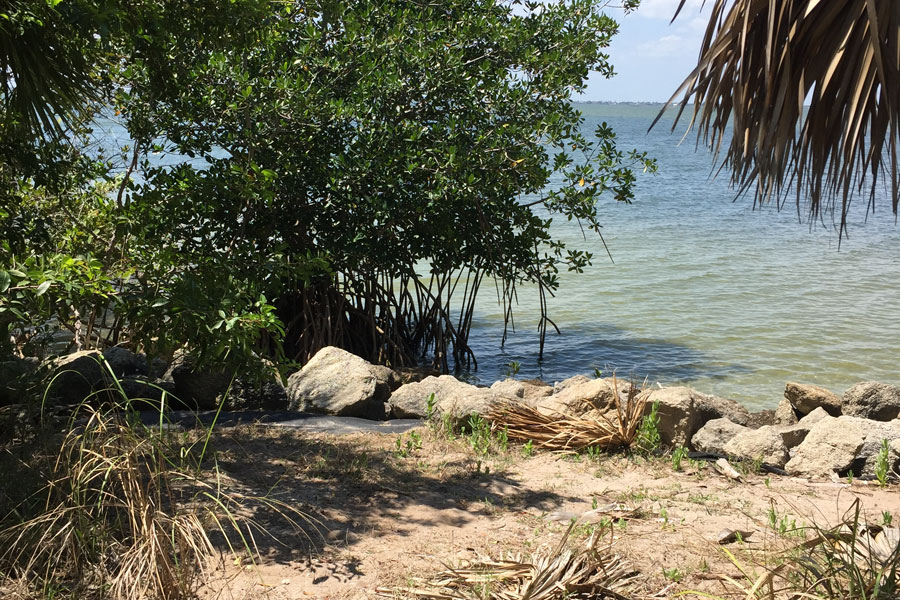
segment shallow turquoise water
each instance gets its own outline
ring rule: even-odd
[[[857,381],[870,379],[900,384],[900,261],[900,235],[886,193],[876,200],[876,213],[867,219],[863,200],[853,210],[849,236],[838,249],[837,232],[829,225],[800,223],[793,203],[780,212],[769,207],[753,211],[750,197],[734,200],[726,172],[711,180],[711,156],[702,149],[696,151],[693,136],[679,146],[683,127],[673,136],[665,123],[646,133],[659,106],[584,105],[586,131],[593,131],[599,121],[606,120],[617,132],[621,149],[645,149],[659,162],[659,174],[640,177],[634,205],[602,204],[604,235],[615,262],[610,262],[597,238],[579,244],[595,253],[594,266],[582,274],[563,274],[560,292],[550,302],[550,315],[562,330],[562,335],[549,334],[543,362],[537,362],[537,297],[533,290],[520,289],[515,332],[501,350],[502,314],[491,286],[484,285],[471,340],[480,365],[472,375],[485,383],[502,377],[509,361],[520,362],[519,377],[540,377],[551,382],[596,368],[667,385],[686,384],[705,392],[733,398],[755,408],[774,408],[788,380],[816,383],[839,393]],[[581,238],[577,225],[564,223],[556,229],[560,236],[577,244]]]

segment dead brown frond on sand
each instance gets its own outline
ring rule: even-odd
[[[594,409],[578,415],[542,411],[525,403],[505,401],[496,403],[486,416],[499,428],[505,428],[509,438],[524,441],[532,440],[536,447],[563,452],[575,452],[583,448],[596,447],[605,450],[611,450],[629,447],[635,440],[644,415],[646,396],[639,394],[639,388],[632,384],[623,398],[619,391],[617,380],[613,377],[613,405],[605,412]]]
[[[449,567],[429,580],[414,580],[414,587],[399,591],[399,597],[426,598],[441,600],[556,600],[584,598],[626,600],[635,584],[638,574],[619,556],[613,553],[609,547],[603,549],[597,548],[602,532],[596,530],[581,549],[570,549],[567,542],[576,524],[573,521],[553,551],[549,553],[537,552],[529,556],[511,554],[500,560],[485,558],[466,562],[455,568]],[[375,591],[381,597],[398,598],[398,589],[380,588]]]

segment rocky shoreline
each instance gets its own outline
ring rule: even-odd
[[[895,479],[900,471],[900,387],[872,381],[855,384],[840,396],[815,385],[787,382],[783,399],[775,411],[752,412],[735,401],[705,394],[687,387],[665,387],[630,390],[633,383],[612,378],[591,378],[579,375],[552,385],[540,381],[507,379],[482,388],[426,369],[395,370],[370,363],[339,348],[325,347],[300,370],[289,376],[284,386],[276,377],[232,377],[228,372],[194,369],[188,357],[178,357],[169,365],[114,346],[101,354],[129,398],[158,401],[164,391],[178,399],[181,408],[211,410],[222,404],[227,410],[288,410],[377,420],[440,417],[462,425],[472,414],[486,414],[497,402],[522,402],[548,416],[604,415],[615,411],[616,400],[631,395],[645,403],[646,412],[655,404],[658,408],[660,441],[663,447],[676,447],[770,465],[792,476],[808,478],[874,477],[878,454],[887,452],[889,470]],[[50,382],[47,398],[61,406],[76,404],[110,385],[95,350],[64,356],[40,365],[21,359],[0,363],[0,406],[13,404],[26,393],[17,386],[22,374],[39,373],[43,382]]]

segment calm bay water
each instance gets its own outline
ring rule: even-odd
[[[679,146],[683,126],[670,135],[667,121],[646,133],[660,106],[646,105],[582,105],[588,133],[604,120],[617,132],[620,148],[645,150],[658,160],[659,174],[640,177],[634,205],[616,205],[611,199],[602,205],[603,233],[615,262],[610,262],[596,236],[583,241],[577,224],[556,225],[558,236],[594,253],[594,266],[581,274],[562,273],[560,291],[549,301],[550,315],[563,333],[549,333],[543,362],[537,360],[537,299],[535,290],[520,289],[515,332],[500,349],[503,320],[492,286],[484,285],[470,342],[480,362],[472,376],[485,383],[502,378],[509,362],[520,362],[519,378],[538,377],[550,382],[598,369],[669,385],[682,384],[740,401],[754,408],[775,408],[787,380],[815,383],[840,393],[855,382],[873,379],[900,385],[900,236],[886,193],[876,200],[876,213],[866,220],[865,199],[854,208],[849,234],[838,249],[837,231],[830,226],[801,224],[792,203],[781,212],[768,208],[753,210],[750,197],[735,201],[726,172],[711,180],[711,155],[701,148],[696,151],[693,136]]]

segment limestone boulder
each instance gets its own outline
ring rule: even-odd
[[[376,390],[378,379],[371,363],[347,351],[334,347],[325,347],[315,354],[303,368],[289,377],[287,384],[287,393],[290,409],[342,416],[350,416],[366,418],[385,418],[385,410],[384,399],[378,397]]]
[[[491,385],[490,389],[492,393],[498,397],[518,401],[516,400],[532,403],[551,395],[553,391],[552,387],[541,382],[514,380],[516,379],[507,379],[498,381]]]
[[[247,375],[236,377],[227,395],[217,398],[217,402],[223,403],[223,409],[230,411],[255,410],[285,410],[289,408],[290,402],[285,385],[283,385],[278,377],[273,374],[263,374],[261,375]]]
[[[702,425],[695,409],[696,392],[688,387],[669,387],[653,390],[646,390],[639,395],[638,400],[646,400],[645,409],[645,415],[649,415],[655,402],[658,406],[660,442],[663,446],[673,447],[678,446],[687,446],[693,436]]]
[[[805,416],[796,423],[792,425],[781,425],[776,427],[786,446],[790,450],[801,444],[816,423],[824,419],[834,418],[829,415],[822,407],[818,407],[809,414]]]
[[[169,382],[155,380],[142,376],[128,376],[120,379],[119,383],[127,398],[133,402],[135,407],[140,410],[163,409],[168,409],[174,406],[181,408],[175,397],[175,385]]]
[[[749,429],[739,433],[726,443],[724,449],[726,454],[739,458],[752,461],[760,460],[765,463],[779,467],[783,467],[789,460],[789,451],[777,427],[773,426],[765,426],[758,429]]]
[[[117,378],[133,376],[148,376],[150,373],[150,364],[145,355],[133,353],[128,349],[116,346],[112,346],[104,350],[102,354],[109,367]]]
[[[553,395],[561,392],[570,386],[585,383],[591,381],[592,379],[584,375],[576,375],[560,382],[556,382],[553,386]]]
[[[174,385],[177,407],[192,410],[212,410],[218,408],[219,400],[226,394],[234,374],[223,368],[207,368],[197,366],[192,358],[187,355],[180,355],[175,358],[162,379],[166,382],[170,382]]]
[[[108,386],[106,373],[102,365],[100,353],[94,350],[77,352],[52,359],[42,366],[42,370],[45,374],[44,383],[46,387],[48,399],[61,404],[78,404],[84,401],[94,404],[104,401],[96,395]]]
[[[900,387],[878,382],[861,382],[846,390],[843,397],[843,414],[879,421],[889,421],[900,417]]]
[[[900,421],[892,421],[890,422],[875,422],[870,428],[855,462],[853,467],[854,473],[865,479],[875,479],[877,458],[884,441],[888,441],[888,453],[887,457],[889,473],[900,474]]]
[[[697,414],[697,419],[701,425],[713,419],[726,418],[740,425],[747,426],[751,419],[751,414],[749,410],[738,402],[733,400],[705,394],[693,391],[695,411]]]
[[[416,366],[414,367],[401,367],[396,369],[395,372],[400,381],[401,385],[414,382],[418,382],[430,376],[440,376],[442,372],[434,368],[423,366]]]
[[[845,477],[851,470],[855,476],[868,477],[873,476],[877,453],[883,440],[888,440],[889,444],[900,438],[900,421],[882,422],[845,415],[839,417],[823,419],[813,425],[809,433],[801,444],[797,447],[794,455],[785,467],[789,474],[807,477],[829,477],[834,473]]]
[[[798,423],[799,419],[797,412],[788,398],[783,397],[776,408],[773,421],[777,425],[789,426]]]
[[[650,413],[654,402],[659,402],[660,432],[661,444],[666,447],[687,446],[695,434],[704,424],[713,419],[726,418],[739,425],[744,425],[750,421],[750,413],[746,408],[734,401],[704,394],[687,387],[677,386],[642,391],[637,398],[646,401],[645,415]]]
[[[733,422],[726,418],[718,418],[709,421],[695,433],[691,439],[691,445],[695,451],[719,454],[726,454],[725,449],[726,444],[732,440],[737,434],[748,431],[748,428]]]
[[[808,414],[817,408],[822,407],[829,415],[838,416],[842,414],[842,402],[840,397],[829,390],[816,385],[786,382],[784,396],[800,416]]]
[[[626,399],[631,389],[631,384],[626,381],[611,378],[595,379],[584,378],[583,380],[572,381],[560,390],[555,392],[551,396],[538,399],[535,405],[540,412],[550,415],[561,414],[579,416],[591,411],[604,412],[615,405],[616,397]]]
[[[496,398],[489,388],[480,388],[461,381],[449,375],[427,377],[419,382],[407,383],[393,392],[390,397],[390,405],[393,416],[400,418],[426,418],[428,414],[428,403],[433,393],[433,416],[438,417],[447,414],[456,425],[463,424],[472,414],[484,415],[492,406]]]

